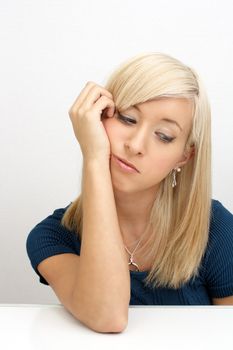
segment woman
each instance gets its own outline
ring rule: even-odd
[[[27,250],[32,266],[44,284],[50,284],[61,301],[79,319],[94,329],[105,329],[109,323],[109,312],[115,321],[111,325],[112,329],[123,330],[127,322],[128,304],[175,305],[233,304],[233,215],[218,201],[211,198],[211,117],[208,99],[200,79],[195,71],[178,60],[168,55],[153,52],[138,55],[121,64],[110,77],[105,88],[89,81],[68,112],[83,155],[82,191],[78,198],[65,207],[57,210],[37,225],[30,233],[27,240]],[[72,267],[78,266],[72,287],[73,304],[65,295],[65,276]],[[92,322],[94,308],[99,316]],[[58,277],[63,283],[59,286]],[[102,320],[98,328],[97,323]]]

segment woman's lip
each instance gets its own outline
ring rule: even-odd
[[[131,172],[133,171],[134,172],[138,172],[139,174],[139,171],[135,168],[126,163],[120,158],[119,158],[114,155],[113,156],[118,163],[123,169]]]

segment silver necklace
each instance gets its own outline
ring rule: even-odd
[[[128,264],[129,266],[132,265],[136,267],[136,271],[139,272],[140,270],[138,264],[136,264],[133,260],[133,255],[135,252],[144,235],[145,234],[143,234],[139,241],[140,242],[138,242],[136,247],[132,253],[128,250],[126,246],[124,244],[125,248],[130,255]]]

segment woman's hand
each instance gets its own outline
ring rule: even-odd
[[[69,114],[73,127],[75,135],[80,145],[82,153],[84,158],[93,159],[107,157],[108,161],[111,153],[109,140],[103,124],[100,117],[110,117],[114,116],[115,106],[112,95],[109,91],[93,82],[88,82],[83,89],[69,110]]]

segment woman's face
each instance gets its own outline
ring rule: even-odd
[[[137,105],[121,112],[116,111],[112,118],[106,118],[102,120],[110,142],[111,152],[110,166],[113,186],[124,192],[134,192],[153,188],[156,189],[161,181],[168,175],[170,171],[176,167],[184,165],[190,159],[190,154],[184,153],[184,147],[192,125],[192,102],[184,98],[164,98],[157,100],[149,101]],[[140,171],[133,173],[127,173],[120,168],[112,155],[126,160],[134,165]],[[170,119],[170,122],[164,119]]]

